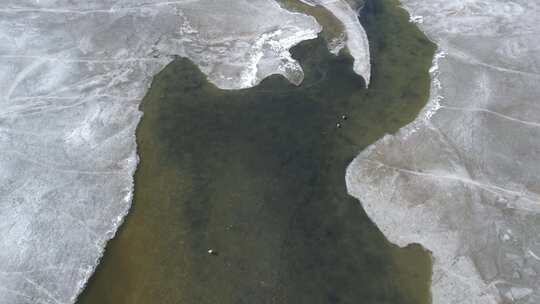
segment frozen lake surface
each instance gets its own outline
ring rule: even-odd
[[[135,129],[141,117],[138,107],[154,75],[172,60],[172,55],[186,56],[196,63],[212,82],[222,88],[233,89],[253,86],[269,74],[280,73],[294,83],[301,83],[303,76],[301,68],[289,55],[288,49],[303,40],[315,38],[321,29],[313,17],[284,10],[273,1],[261,0],[229,0],[225,6],[219,1],[86,1],[76,4],[69,0],[22,1],[3,0],[0,10],[0,36],[3,42],[0,48],[0,84],[3,94],[0,98],[0,143],[3,148],[0,157],[0,298],[1,304],[32,303],[72,303],[97,264],[106,243],[114,234],[131,205],[133,176],[137,163]]]
[[[0,86],[4,93],[0,99],[0,227],[0,303],[72,303],[93,271],[107,241],[113,236],[132,203],[133,175],[137,163],[135,129],[142,115],[138,108],[153,76],[172,60],[173,55],[184,56],[195,62],[214,84],[227,90],[254,86],[267,76],[278,72],[297,85],[303,80],[303,71],[287,50],[301,41],[314,38],[322,30],[313,17],[286,11],[270,0],[230,0],[225,7],[219,0],[147,1],[87,1],[76,5],[67,0],[3,0],[0,10],[0,34],[4,42],[0,47]],[[348,191],[360,200],[369,215],[391,241],[399,245],[419,243],[434,253],[433,303],[540,303],[540,107],[538,103],[540,72],[539,30],[540,6],[536,1],[470,0],[401,0],[419,25],[441,48],[434,63],[431,101],[417,120],[396,134],[387,136],[359,155],[347,170]],[[323,5],[344,23],[349,51],[355,59],[354,71],[370,81],[369,53],[365,33],[345,1],[303,0],[307,3]]]
[[[394,135],[388,135],[360,154],[347,169],[348,192],[361,200],[366,211],[390,241],[402,246],[411,243],[420,243],[433,253],[434,262],[432,290],[434,303],[524,303],[531,304],[540,303],[540,169],[540,40],[540,5],[539,1],[473,0],[440,1],[436,0],[402,0],[403,4],[426,34],[440,46],[432,71],[431,100],[417,120]]]

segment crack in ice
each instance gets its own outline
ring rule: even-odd
[[[91,97],[97,98],[101,98],[101,97],[114,99],[116,101],[138,101],[141,99],[137,97],[127,98],[129,97],[116,97],[112,95],[96,95],[89,97],[84,96],[74,97],[43,97],[12,99],[9,101],[21,100],[19,101],[30,100],[40,100],[44,99],[59,100],[74,100],[83,99],[82,101],[67,105],[63,106],[35,106],[34,108],[30,107],[26,108],[24,107],[20,110],[14,110],[0,113],[0,117],[8,117],[16,115],[17,117],[21,117],[25,116],[42,114],[48,112],[57,111],[61,111],[67,109],[73,108],[95,101]]]
[[[534,127],[540,127],[540,123],[529,121],[522,120],[493,111],[487,109],[479,108],[465,108],[459,107],[445,106],[441,106],[438,108],[443,109],[471,112],[482,112],[486,113],[508,120],[523,124]]]
[[[110,14],[127,11],[140,10],[147,8],[165,6],[186,4],[191,3],[198,2],[201,0],[185,0],[183,1],[169,1],[165,2],[149,3],[142,5],[138,6],[126,7],[111,7],[107,9],[96,9],[82,10],[66,9],[58,8],[54,9],[50,8],[42,8],[22,7],[6,8],[0,9],[0,13],[11,13],[28,12],[47,13],[70,14],[84,14],[105,13]]]
[[[48,61],[66,63],[118,63],[141,62],[156,62],[160,63],[171,60],[170,59],[159,57],[155,58],[153,57],[136,57],[120,59],[105,59],[83,58],[75,59],[43,56],[31,55],[0,55],[0,58],[11,59],[24,59],[22,60],[30,59]]]
[[[1,285],[0,284],[0,289],[15,295],[21,297],[31,300],[34,300],[34,298],[27,294],[6,288]]]
[[[60,304],[65,304],[65,303],[56,298],[53,294],[48,291],[48,289],[41,285],[28,278],[25,276],[23,276],[23,279],[32,285],[39,291],[40,291],[55,302],[55,303]]]
[[[61,165],[32,160],[30,157],[21,152],[11,149],[7,150],[3,150],[5,152],[14,154],[23,160],[39,166],[45,168],[55,171],[69,173],[87,175],[109,175],[122,174],[124,170],[106,170],[102,171],[94,170],[74,170],[64,169],[56,167]]]
[[[495,70],[506,73],[518,74],[520,75],[536,77],[540,77],[540,73],[531,72],[523,71],[518,70],[499,66],[481,61],[474,57],[456,49],[451,47],[447,51],[453,57],[460,60],[465,63],[470,64],[476,65]]]
[[[540,204],[540,198],[528,195],[522,192],[517,191],[505,188],[500,186],[489,184],[485,184],[474,180],[453,175],[442,175],[430,173],[411,170],[410,169],[400,168],[385,164],[379,161],[367,160],[367,159],[363,161],[374,163],[380,166],[384,167],[400,172],[408,174],[432,178],[437,179],[444,179],[453,181],[457,181],[465,184],[480,188],[495,194],[505,193],[510,196],[523,198],[531,203]],[[533,210],[527,209],[525,209],[531,211]]]

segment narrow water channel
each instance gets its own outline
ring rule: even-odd
[[[79,300],[79,304],[241,304],[275,304],[364,303],[422,304],[430,302],[429,290],[431,267],[429,254],[416,245],[402,250],[389,244],[363,211],[360,203],[348,195],[345,186],[345,168],[358,152],[385,134],[394,132],[414,119],[427,100],[429,92],[429,70],[435,46],[420,32],[394,0],[372,0],[367,2],[360,19],[368,32],[372,50],[372,81],[369,89],[365,89],[363,80],[352,71],[352,59],[344,52],[338,57],[329,54],[323,38],[305,42],[294,48],[293,53],[305,70],[305,81],[298,88],[279,76],[269,77],[255,88],[235,91],[223,91],[210,84],[196,66],[187,59],[178,58],[157,75],[141,107],[145,114],[136,133],[141,161],[136,174],[135,197],[131,211],[116,238],[109,243],[103,260]],[[208,249],[214,249],[217,254],[207,254]]]

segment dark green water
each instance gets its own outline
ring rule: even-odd
[[[156,76],[142,107],[145,115],[137,131],[141,162],[136,174],[135,198],[133,208],[115,239],[109,243],[104,259],[79,300],[79,304],[147,304],[151,303],[206,304],[245,304],[392,303],[399,304],[428,303],[431,268],[429,255],[417,246],[399,249],[389,244],[367,217],[358,201],[347,195],[344,176],[346,165],[364,148],[377,139],[413,120],[427,100],[429,87],[429,70],[434,48],[393,0],[368,1],[362,17],[372,48],[373,78],[369,89],[364,89],[363,80],[352,72],[352,59],[345,54],[335,57],[329,54],[323,39],[305,42],[294,49],[294,55],[304,67],[306,78],[300,87],[291,85],[281,77],[271,77],[252,89],[236,91],[222,91],[210,84],[196,66],[186,59],[177,59]],[[218,250],[218,255],[207,255],[208,248]]]

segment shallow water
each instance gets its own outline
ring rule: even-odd
[[[130,213],[115,239],[109,243],[104,259],[78,303],[144,304],[149,303],[311,303],[429,303],[430,255],[417,246],[399,249],[388,243],[363,211],[359,202],[348,195],[345,186],[345,168],[358,152],[377,139],[413,120],[428,98],[430,68],[434,47],[392,0],[369,1],[361,18],[372,44],[373,65],[372,84],[365,90],[363,80],[352,71],[352,59],[344,53],[338,57],[330,55],[322,38],[304,43],[294,49],[293,54],[302,64],[306,74],[304,83],[297,88],[278,76],[267,79],[255,88],[237,91],[223,91],[210,84],[196,67],[186,59],[177,59],[156,76],[142,106],[144,116],[137,133],[141,162],[136,174],[135,199]],[[211,247],[218,255],[206,254]]]

